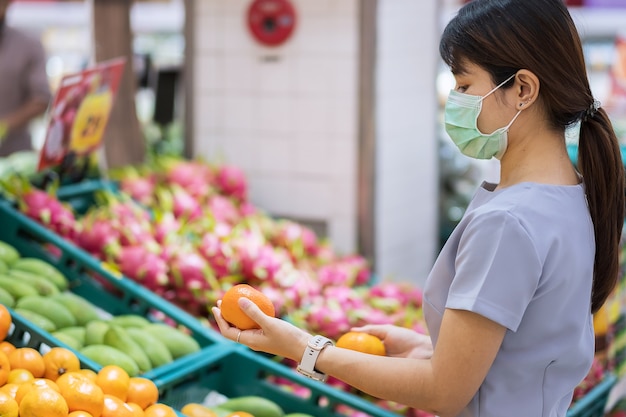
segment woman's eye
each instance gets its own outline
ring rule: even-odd
[[[465,92],[467,90],[467,86],[466,85],[463,85],[459,86],[455,89],[459,92]]]

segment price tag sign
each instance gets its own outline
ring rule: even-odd
[[[49,119],[44,144],[41,151],[38,169],[40,170],[61,165],[67,159],[74,160],[81,157],[87,157],[99,148],[106,128],[123,72],[125,61],[124,57],[103,62],[77,73],[64,76],[56,93],[51,107],[48,112]]]

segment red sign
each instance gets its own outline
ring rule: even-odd
[[[100,63],[76,74],[63,76],[48,114],[49,119],[44,144],[40,155],[39,170],[53,166],[59,166],[68,155],[80,157],[91,154],[101,145],[103,134],[105,130],[124,69],[125,59],[121,58]]]
[[[293,32],[296,22],[296,15],[294,7],[289,0],[254,0],[251,4],[248,10],[248,26],[254,38],[259,42],[267,46],[277,46],[282,44],[287,41]]]

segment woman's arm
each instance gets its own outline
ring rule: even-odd
[[[431,359],[418,359],[368,355],[350,350],[333,347],[326,347],[317,358],[316,369],[339,379],[375,397],[394,401],[441,416],[455,416],[466,406],[478,390],[496,356],[506,331],[505,327],[474,313],[462,310],[445,310],[437,344]],[[239,299],[240,307],[256,322],[260,325],[261,329],[243,331],[240,336],[238,330],[224,321],[217,307],[213,311],[222,334],[228,338],[239,341],[254,349],[286,357],[299,362],[305,349],[309,334],[282,320],[267,316],[248,299]]]

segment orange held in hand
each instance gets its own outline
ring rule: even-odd
[[[365,353],[384,356],[386,353],[385,347],[382,341],[376,336],[362,332],[348,332],[341,336],[337,341],[336,346]]]
[[[253,302],[267,315],[274,317],[275,313],[274,305],[268,297],[260,291],[246,284],[239,284],[230,288],[223,296],[220,309],[223,318],[231,324],[241,330],[260,328],[260,326],[245,314],[238,305],[239,298],[244,297],[249,299]]]

